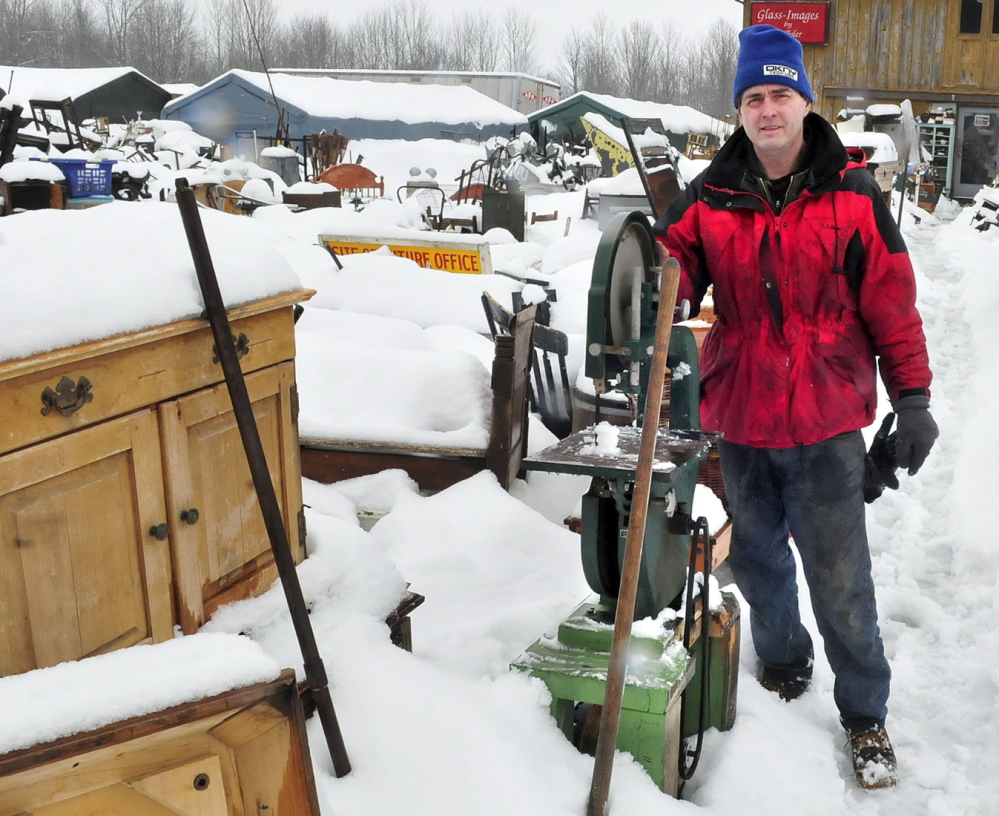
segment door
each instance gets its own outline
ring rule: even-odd
[[[167,531],[159,526],[166,521],[158,431],[154,412],[146,410],[22,449],[0,458],[0,676],[19,673],[150,641],[162,641],[172,638],[171,567]]]
[[[220,385],[159,405],[163,438],[168,512],[172,530],[178,620],[185,635],[195,632],[221,604],[260,594],[278,574],[227,388]],[[288,362],[248,374],[246,384],[268,466],[296,564],[304,558],[304,547],[299,538],[299,514],[302,507],[297,421],[293,411],[294,363]]]
[[[960,107],[957,119],[957,139],[952,196],[960,198],[972,198],[982,187],[991,183],[996,174],[999,157],[999,108],[971,107]]]

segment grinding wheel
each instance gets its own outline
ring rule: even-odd
[[[637,378],[637,365],[644,356],[640,348],[643,340],[651,339],[655,324],[655,311],[650,301],[651,295],[658,290],[658,272],[654,237],[646,214],[637,211],[616,215],[604,230],[595,255],[588,298],[586,375],[595,381],[598,394],[608,389],[606,379],[627,372]],[[608,349],[627,349],[627,351],[612,351]]]

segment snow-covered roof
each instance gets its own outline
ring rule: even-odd
[[[178,96],[190,93],[197,90],[200,86],[195,83],[161,83],[161,86],[172,95]]]
[[[321,77],[293,76],[285,74],[268,74],[239,70],[232,70],[204,86],[197,91],[172,101],[164,108],[163,115],[167,116],[195,96],[205,94],[234,78],[254,86],[270,97],[272,82],[275,95],[286,105],[291,105],[315,117],[377,121],[399,121],[409,124],[436,122],[455,125],[472,121],[481,126],[502,124],[525,125],[528,121],[526,116],[468,87],[343,80]]]
[[[415,77],[428,77],[439,76],[453,77],[520,78],[552,85],[559,84],[553,80],[534,75],[511,71],[489,71],[405,70],[377,69],[307,69],[278,68],[271,69],[270,73],[286,73],[292,75],[334,75],[338,76],[353,75],[378,75],[390,77],[398,76]]]
[[[630,118],[660,118],[666,129],[675,133],[709,133],[721,135],[728,135],[735,129],[729,124],[688,106],[676,105],[638,100],[588,92],[578,92],[545,109],[544,108],[532,114],[532,119],[543,117],[546,110],[557,108],[563,109],[588,99]]]
[[[68,98],[75,99],[94,90],[130,74],[138,75],[153,85],[158,84],[132,67],[61,69],[0,66],[0,88],[14,98],[26,102],[30,99],[57,100]]]

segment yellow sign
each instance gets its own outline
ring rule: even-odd
[[[457,273],[474,274],[489,274],[493,272],[488,244],[479,242],[471,243],[407,240],[403,244],[391,239],[365,238],[319,235],[319,241],[337,256],[371,252],[385,245],[396,256],[409,258],[422,267]]]
[[[581,122],[588,137],[604,168],[609,171],[612,176],[616,176],[625,170],[634,165],[633,158],[629,147],[620,144],[611,137],[584,118]]]

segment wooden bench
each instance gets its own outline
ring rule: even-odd
[[[439,491],[486,469],[492,471],[505,489],[509,489],[521,470],[521,463],[526,451],[532,340],[535,311],[533,306],[517,314],[518,319],[510,335],[497,337],[491,382],[493,394],[489,439],[486,449],[440,448],[424,445],[381,443],[341,439],[301,438],[300,445],[302,476],[325,484],[372,474],[389,469],[404,469],[423,492]]]
[[[556,221],[558,220],[558,212],[556,209],[553,213],[547,214],[540,214],[536,212],[532,212],[530,222],[531,226],[537,223]]]

